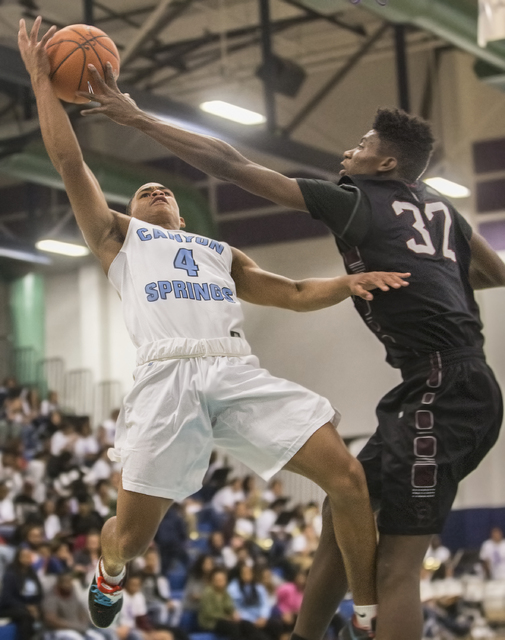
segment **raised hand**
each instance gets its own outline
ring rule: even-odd
[[[372,300],[373,296],[370,291],[378,288],[383,291],[387,291],[391,288],[398,289],[409,285],[410,283],[404,279],[410,277],[411,273],[385,272],[367,272],[365,273],[350,275],[350,285],[351,295],[360,297],[366,300]]]
[[[98,102],[100,106],[87,109],[81,111],[82,116],[87,116],[97,114],[101,114],[105,115],[115,122],[122,125],[126,125],[130,124],[132,117],[136,114],[140,112],[135,102],[130,98],[129,94],[123,94],[118,88],[111,64],[108,62],[105,69],[105,81],[101,76],[93,65],[89,63],[88,68],[92,78],[92,85],[96,93],[82,92],[76,92],[76,95],[87,98],[94,103]]]
[[[42,19],[39,15],[33,25],[30,34],[27,33],[25,20],[21,19],[19,25],[18,40],[18,44],[23,61],[28,72],[33,80],[40,76],[49,76],[50,70],[50,62],[45,48],[47,43],[56,31],[56,26],[52,26],[38,42],[38,35]]]

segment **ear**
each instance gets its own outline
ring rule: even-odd
[[[397,168],[398,162],[396,158],[392,157],[385,157],[381,162],[378,168],[378,171],[382,173],[387,173],[392,171]]]
[[[182,229],[186,228],[186,224],[184,218],[180,217],[180,229]]]
[[[382,173],[387,173],[392,171],[397,168],[398,162],[396,158],[392,157],[385,157],[381,162],[378,168],[378,171]]]

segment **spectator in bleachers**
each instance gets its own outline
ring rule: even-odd
[[[451,574],[451,553],[449,549],[443,545],[440,536],[436,535],[433,535],[430,545],[425,555],[424,562],[424,568],[431,572],[431,579],[444,579]]]
[[[13,562],[7,569],[3,577],[0,601],[0,617],[10,618],[17,627],[17,640],[32,640],[35,627],[41,617],[40,612],[40,604],[43,596],[42,587],[36,572],[32,566],[32,555],[29,549],[21,547],[16,552]]]
[[[252,512],[253,513],[260,510],[263,505],[263,501],[262,494],[261,490],[257,487],[256,482],[255,476],[251,475],[246,475],[242,482],[242,489],[245,496],[245,500],[247,505]]]
[[[92,432],[90,421],[89,417],[85,416],[80,421],[80,425],[76,441],[73,449],[75,460],[78,465],[92,466],[100,454],[100,446],[97,438]]]
[[[314,529],[311,525],[304,524],[300,528],[299,533],[293,537],[290,546],[290,558],[294,564],[299,566],[303,570],[309,569],[312,563],[314,555],[317,549],[319,543],[319,539]]]
[[[101,555],[101,542],[99,530],[90,530],[87,534],[82,549],[74,551],[75,571],[80,575],[84,576],[84,580],[87,581],[88,577],[90,582],[99,559]]]
[[[45,500],[41,507],[41,513],[43,521],[44,533],[46,539],[50,541],[60,534],[61,530],[62,530],[60,518],[56,513],[56,504],[54,500]]]
[[[20,396],[23,411],[26,423],[32,422],[40,416],[41,404],[38,388],[33,387],[28,389],[24,389]]]
[[[84,477],[85,484],[94,485],[101,480],[112,480],[112,476],[113,470],[107,454],[108,447],[104,447],[100,451],[99,455]]]
[[[166,573],[177,561],[187,568],[189,562],[189,557],[186,548],[186,544],[188,537],[186,524],[181,514],[180,504],[174,503],[165,515],[161,522],[155,537],[155,541],[158,545],[161,559],[161,567],[162,573]]]
[[[124,589],[123,604],[121,611],[118,617],[118,625],[115,630],[119,640],[174,640],[174,636],[170,631],[163,629],[155,629],[149,619],[147,605],[144,595],[141,590],[141,577],[137,574],[131,574],[127,576]]]
[[[320,537],[322,529],[322,517],[321,512],[317,503],[312,501],[306,505],[304,513],[304,520],[306,524],[312,525],[318,537]]]
[[[271,534],[272,528],[275,524],[279,516],[284,509],[288,499],[284,497],[278,497],[256,518],[256,537],[260,542],[271,538]]]
[[[480,553],[480,558],[484,562],[488,578],[495,580],[505,580],[505,542],[502,529],[499,527],[493,527],[491,531],[490,538],[483,543]]]
[[[212,573],[215,567],[214,559],[211,555],[205,554],[201,554],[195,561],[189,572],[188,579],[184,590],[183,601],[183,606],[184,610],[196,612],[199,607],[203,592],[209,586]]]
[[[60,428],[51,436],[50,447],[50,451],[51,455],[57,458],[64,452],[68,452],[73,454],[75,445],[77,441],[78,437],[74,424],[68,419],[63,419]]]
[[[53,412],[59,412],[58,392],[51,390],[48,393],[48,397],[41,402],[40,409],[40,415],[45,417],[49,417]]]
[[[21,489],[23,482],[22,476],[20,472],[20,466],[18,458],[18,453],[15,447],[14,441],[11,441],[8,446],[5,447],[0,458],[0,481],[5,483],[9,491],[9,496],[13,499]]]
[[[160,573],[160,558],[156,548],[151,548],[143,555],[144,566],[140,572],[142,583],[141,589],[147,604],[148,615],[153,626],[160,626],[177,627],[181,619],[182,609],[181,601],[172,599],[170,584],[166,577]]]
[[[71,572],[60,573],[53,588],[45,595],[42,605],[44,622],[46,627],[50,632],[47,640],[94,640],[98,638],[106,638],[115,639],[114,631],[107,629],[97,629],[91,626],[88,611],[78,596],[74,587]]]
[[[24,480],[21,492],[15,497],[13,502],[16,516],[16,520],[20,523],[25,523],[35,521],[40,521],[40,509],[39,505],[33,496],[34,490],[33,483],[29,480]]]
[[[114,409],[111,413],[109,418],[103,421],[102,425],[100,425],[98,432],[98,439],[101,447],[104,448],[113,447],[115,438],[116,424],[120,411],[119,409]]]
[[[111,486],[108,480],[102,479],[97,482],[95,486],[95,491],[92,497],[93,499],[95,509],[100,516],[105,520],[114,515],[116,510],[116,506],[112,496]]]
[[[283,498],[283,485],[281,479],[274,479],[270,481],[267,487],[264,491],[262,495],[263,505],[270,505],[279,498]]]
[[[5,481],[0,481],[0,536],[8,540],[12,537],[17,524],[16,516],[13,501],[10,496],[10,491]]]
[[[245,539],[252,539],[255,535],[255,529],[254,520],[250,508],[246,502],[241,501],[236,503],[231,517],[230,518],[228,523],[231,535],[238,535]]]
[[[224,487],[218,491],[213,497],[211,501],[211,504],[213,508],[218,514],[225,515],[232,512],[236,503],[245,500],[245,496],[242,487],[242,482],[240,478],[234,478]]]
[[[297,616],[300,610],[303,598],[304,591],[307,579],[307,572],[302,570],[298,570],[292,581],[286,582],[277,588],[277,608],[280,612],[282,621],[284,625],[284,630],[293,630]]]
[[[56,504],[55,514],[58,518],[60,523],[61,528],[59,534],[60,537],[67,537],[71,535],[72,531],[72,515],[69,498],[65,496],[57,497]]]
[[[217,634],[226,636],[232,640],[262,640],[261,632],[250,622],[241,620],[239,615],[235,608],[233,600],[227,590],[227,574],[225,569],[217,567],[212,572],[209,586],[203,592],[200,604],[198,619],[199,626],[206,631],[211,631]]]
[[[91,532],[96,530],[100,531],[103,525],[104,521],[94,508],[91,498],[87,495],[83,495],[79,497],[78,504],[78,512],[72,516],[71,521],[72,532],[74,536],[85,536]]]
[[[55,540],[52,545],[51,555],[46,572],[49,574],[53,574],[58,575],[63,573],[67,573],[73,570],[75,564],[73,555],[67,542]]]
[[[25,548],[29,550],[32,560],[32,567],[36,570],[40,567],[43,560],[40,553],[40,546],[45,542],[43,529],[39,524],[30,523],[20,528],[21,538],[21,545]]]
[[[277,604],[277,589],[283,584],[283,580],[277,575],[273,573],[272,569],[268,566],[264,566],[257,569],[258,573],[258,582],[263,585],[267,593],[269,605],[270,605],[272,611]]]
[[[215,531],[211,533],[208,542],[209,553],[213,558],[216,566],[221,566],[225,565],[225,554],[224,556],[225,540],[222,531]]]
[[[280,637],[281,628],[278,622],[270,618],[271,610],[268,595],[264,586],[256,581],[252,567],[246,564],[241,564],[239,568],[239,576],[228,585],[228,591],[234,603],[236,610],[240,616],[241,620],[245,620],[250,622],[267,637],[276,639]]]

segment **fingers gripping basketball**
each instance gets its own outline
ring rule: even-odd
[[[88,64],[93,64],[103,78],[105,76],[106,64],[110,62],[114,75],[118,76],[120,65],[118,51],[113,41],[100,29],[87,25],[79,24],[66,27],[57,32],[49,41],[46,47],[51,66],[50,77],[56,93],[59,98],[67,102],[84,103],[89,101],[85,98],[74,95],[76,91],[87,91],[92,92],[97,88],[88,69]]]

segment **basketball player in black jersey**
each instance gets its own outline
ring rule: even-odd
[[[378,519],[380,536],[378,566],[379,610],[375,638],[379,640],[421,640],[422,620],[419,592],[420,569],[432,535],[441,531],[454,499],[459,481],[476,467],[496,441],[502,421],[502,393],[484,357],[480,317],[472,290],[505,285],[505,265],[481,236],[475,233],[450,202],[418,180],[428,164],[434,140],[428,123],[397,110],[379,109],[373,127],[353,150],[346,151],[339,184],[318,180],[292,179],[249,161],[224,141],[178,129],[142,112],[128,96],[120,93],[109,68],[106,84],[94,73],[100,95],[82,94],[101,104],[82,115],[102,113],[118,123],[137,128],[198,169],[289,208],[306,211],[330,227],[348,272],[397,269],[411,273],[411,286],[384,296],[380,291],[371,303],[355,298],[357,312],[386,348],[388,363],[402,371],[403,382],[384,397],[376,408],[379,426],[359,457],[364,467]],[[331,528],[331,515],[326,507],[322,537],[309,578],[302,607],[295,629],[295,640],[320,640],[347,588],[342,559]],[[367,616],[362,620],[354,619],[342,634],[346,639],[375,637]]]

